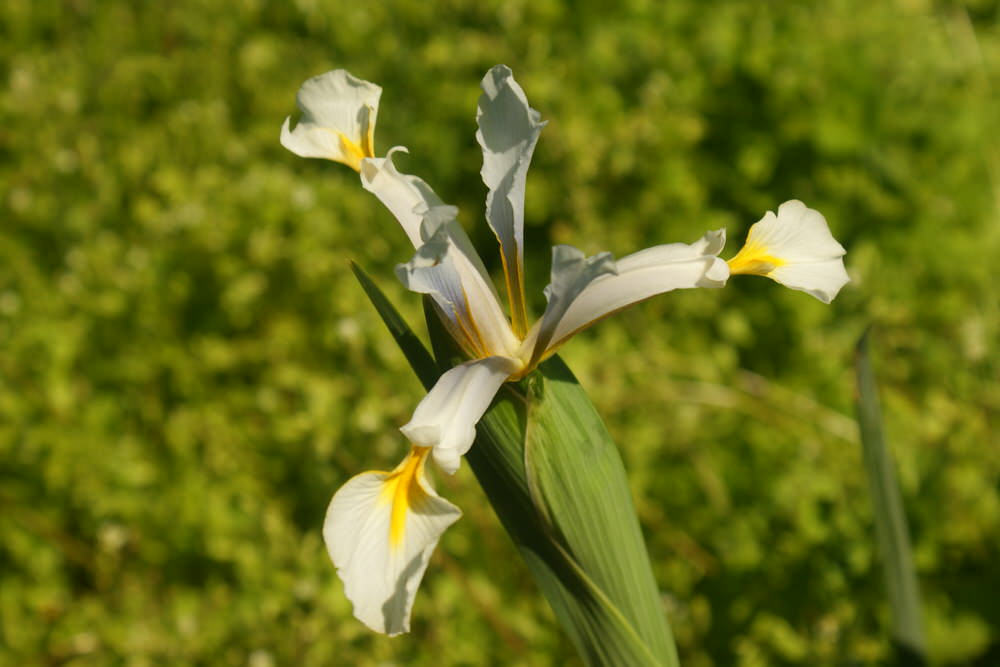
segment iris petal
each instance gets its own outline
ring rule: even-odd
[[[454,505],[438,496],[424,476],[424,466],[429,450],[415,447],[393,472],[371,471],[355,476],[337,491],[328,508],[323,530],[324,539],[330,556],[344,585],[346,597],[353,603],[355,616],[373,630],[391,635],[409,631],[409,620],[415,594],[436,544],[445,530],[461,516],[461,511]]]
[[[297,103],[303,115],[293,130],[288,117],[283,124],[280,139],[283,146],[303,157],[324,158],[343,163],[358,171],[363,158],[374,156],[373,136],[381,89],[378,85],[356,78],[344,70],[339,69],[308,79],[297,92]]]
[[[427,239],[409,262],[396,266],[397,277],[410,290],[429,295],[433,298],[451,334],[471,357],[485,357],[496,354],[511,356],[518,350],[520,342],[514,334],[494,291],[491,281],[481,272],[477,263],[478,255],[470,257],[455,240],[454,229],[457,225],[454,207],[438,206],[425,213],[420,235]]]
[[[524,92],[514,79],[510,69],[498,64],[490,70],[482,81],[483,94],[479,98],[477,113],[478,130],[476,136],[483,153],[482,178],[489,190],[486,201],[486,217],[500,244],[515,331],[522,336],[527,328],[524,292],[523,251],[524,203],[527,171],[540,133],[546,123],[540,121],[540,114],[530,107]]]
[[[749,274],[766,276],[792,289],[803,291],[826,303],[830,302],[849,280],[842,258],[845,253],[843,246],[834,239],[822,214],[805,206],[801,201],[791,200],[780,205],[777,215],[770,211],[751,227],[744,247],[728,263],[733,274]]]
[[[676,243],[652,247],[627,256],[610,264],[605,264],[601,254],[586,261],[578,250],[574,261],[570,261],[570,252],[556,248],[553,253],[552,281],[546,290],[549,305],[532,334],[535,338],[533,360],[543,358],[577,332],[605,317],[649,297],[676,289],[723,286],[729,275],[728,267],[717,256],[725,242],[724,230],[709,232],[693,244]]]
[[[520,362],[502,355],[467,362],[455,367],[443,374],[435,385],[417,407],[410,421],[400,429],[415,445],[432,448],[435,461],[444,471],[453,474],[458,468],[461,456],[465,454],[473,444],[476,424],[485,412],[499,389],[510,376],[521,368]]]

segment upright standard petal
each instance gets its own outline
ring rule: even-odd
[[[290,118],[286,118],[281,131],[281,144],[301,157],[324,158],[343,163],[358,171],[364,157],[374,157],[374,131],[381,88],[375,84],[356,78],[344,70],[339,69],[308,79],[297,92],[297,103],[303,114],[293,130],[290,126]]]
[[[766,276],[792,289],[803,291],[826,303],[830,302],[849,280],[843,261],[845,250],[833,237],[824,217],[817,211],[806,207],[801,201],[791,200],[780,205],[777,215],[769,211],[751,227],[745,245],[728,263],[732,274],[749,274]]]
[[[443,532],[461,516],[461,511],[454,505],[439,497],[424,476],[424,465],[430,450],[418,447],[413,449],[399,466],[391,472],[373,471],[355,476],[336,492],[328,508],[323,530],[324,541],[354,609],[355,616],[373,630],[391,635],[409,631],[409,620],[415,594],[434,548]]]
[[[462,251],[454,238],[456,208],[448,206],[437,206],[426,213],[420,233],[427,239],[410,261],[396,267],[397,276],[407,289],[432,296],[450,333],[470,356],[480,358],[495,355],[513,355],[521,343],[514,334],[493,289],[492,284],[477,265],[478,255],[470,257]]]
[[[730,274],[725,263],[717,257],[725,242],[724,229],[707,233],[693,244],[676,243],[652,247],[627,256],[613,263],[614,271],[604,264],[603,254],[585,261],[580,251],[553,248],[552,281],[545,291],[548,301],[546,311],[529,338],[535,347],[531,365],[547,356],[574,334],[602,318],[649,297],[676,289],[702,287],[722,287]]]
[[[478,131],[476,136],[483,152],[482,179],[489,189],[486,201],[486,217],[500,244],[515,331],[524,336],[527,325],[524,290],[523,261],[523,230],[526,175],[539,134],[546,123],[540,121],[540,114],[529,106],[524,92],[514,79],[509,67],[498,65],[489,71],[482,81],[483,93],[480,97],[477,112]]]
[[[475,426],[487,409],[499,389],[510,376],[521,369],[522,365],[518,360],[500,356],[495,356],[464,363],[451,369],[442,375],[435,385],[417,407],[410,421],[399,430],[416,446],[432,448],[434,460],[445,472],[452,474],[458,469],[461,456],[467,452],[475,438]]]

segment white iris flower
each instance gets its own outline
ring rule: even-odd
[[[828,303],[848,280],[842,258],[845,249],[833,238],[822,215],[798,201],[787,201],[752,227],[746,245],[728,262],[717,257],[725,245],[725,230],[709,231],[695,242],[660,245],[615,260],[609,252],[590,257],[566,244],[553,248],[550,282],[544,291],[548,304],[540,319],[529,327],[525,297],[523,258],[524,195],[527,170],[543,123],[506,66],[493,67],[483,79],[477,114],[477,139],[483,150],[482,178],[487,187],[486,217],[500,245],[510,319],[481,260],[456,218],[457,209],[445,205],[422,179],[398,172],[392,161],[398,146],[381,158],[374,157],[373,138],[380,88],[338,70],[307,80],[296,99],[304,115],[293,130],[286,119],[280,142],[299,156],[326,158],[347,164],[360,173],[362,184],[392,212],[417,250],[413,258],[396,270],[406,288],[432,297],[445,326],[470,359],[443,374],[401,430],[413,445],[403,462],[392,472],[371,471],[355,476],[338,490],[328,508],[323,537],[357,617],[375,631],[393,635],[407,631],[415,592],[441,534],[462,515],[459,509],[436,494],[423,473],[428,457],[447,473],[454,473],[475,439],[475,427],[504,382],[522,378],[576,333],[607,316],[652,296],[677,289],[724,286],[731,274],[761,274]]]

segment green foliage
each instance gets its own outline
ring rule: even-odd
[[[348,259],[359,259],[415,323],[420,302],[385,277],[412,252],[392,221],[346,167],[293,156],[278,145],[278,130],[304,78],[339,66],[384,86],[376,146],[408,145],[400,169],[423,176],[461,215],[494,270],[498,265],[483,210],[474,114],[480,76],[493,64],[506,62],[546,120],[527,185],[527,285],[537,314],[554,241],[622,255],[654,243],[694,240],[706,229],[726,226],[736,242],[763,212],[794,196],[823,212],[845,247],[852,282],[829,308],[761,279],[734,280],[725,290],[670,293],[608,320],[561,350],[620,445],[683,665],[863,664],[888,659],[890,627],[852,408],[852,344],[868,321],[875,321],[883,414],[911,527],[932,664],[994,664],[1000,654],[1000,459],[998,453],[1000,301],[994,280],[1000,255],[999,8],[992,0],[765,3],[628,0],[609,12],[607,3],[543,0],[353,3],[178,2],[160,5],[74,0],[0,3],[0,472],[0,663],[369,665],[564,664],[574,656],[467,467],[437,487],[466,514],[443,538],[415,604],[412,635],[392,640],[375,636],[354,620],[319,537],[324,510],[335,488],[358,471],[395,466],[406,446],[398,432],[423,391],[351,274]]]

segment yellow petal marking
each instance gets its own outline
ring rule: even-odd
[[[744,246],[728,263],[731,274],[749,274],[767,276],[775,269],[786,264],[785,260],[770,254],[768,247],[749,240]]]
[[[364,151],[354,142],[341,132],[336,132],[339,138],[341,149],[344,154],[344,159],[337,160],[351,167],[356,171],[360,172],[361,160],[366,157],[371,157],[370,155],[366,155]]]
[[[374,132],[375,126],[374,122],[375,112],[373,106],[365,104],[365,108],[366,112],[364,124],[366,128],[363,135],[361,148],[365,157],[374,157]]]
[[[512,327],[516,336],[523,340],[528,330],[525,289],[523,275],[523,267],[518,261],[518,252],[516,247],[509,253],[517,266],[510,267],[505,250],[501,243],[501,259],[512,317]]]
[[[463,330],[465,330],[470,339],[470,343],[478,348],[478,358],[483,358],[499,353],[491,350],[485,341],[473,316],[472,311],[467,292],[462,285],[462,293],[463,297],[465,318],[468,322],[462,323]],[[459,316],[460,321],[463,318]]]
[[[408,514],[414,506],[419,505],[426,495],[419,482],[423,474],[423,467],[427,457],[431,451],[431,447],[413,447],[402,463],[386,477],[381,494],[381,502],[392,504],[390,518],[389,542],[391,547],[396,548],[401,544],[405,534],[406,520]]]

